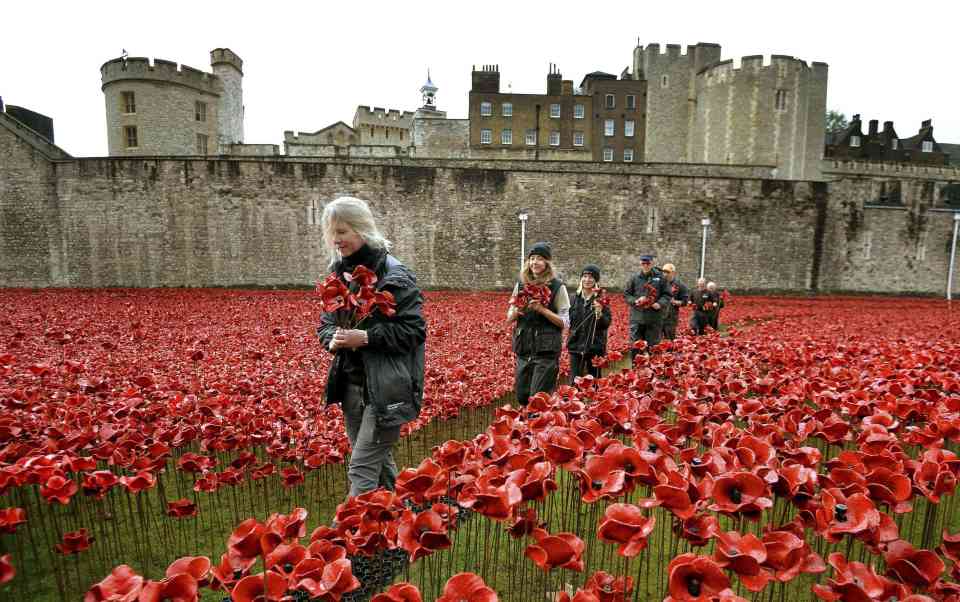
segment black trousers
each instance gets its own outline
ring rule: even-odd
[[[552,393],[556,387],[559,370],[559,355],[552,354],[537,354],[525,356],[518,355],[516,359],[515,380],[515,390],[518,403],[523,406],[527,405],[529,397],[539,392]]]
[[[601,369],[593,366],[592,361],[598,355],[590,353],[582,353],[570,352],[570,376],[569,383],[573,386],[575,378],[585,376],[589,374],[597,378],[601,378]]]
[[[630,325],[631,341],[635,342],[639,340],[644,340],[647,344],[647,348],[648,352],[661,341],[662,320],[657,320],[649,323],[640,323],[632,322]],[[640,352],[632,347],[631,352],[631,361]]]
[[[676,338],[676,334],[678,323],[678,317],[676,317],[665,319],[662,324],[662,337],[668,340],[672,340]]]
[[[711,322],[709,314],[695,311],[690,321],[690,325],[695,335],[704,335],[707,326],[711,325]]]

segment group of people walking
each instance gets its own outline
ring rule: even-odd
[[[571,300],[562,282],[558,279],[552,264],[552,249],[548,243],[538,242],[531,247],[510,301],[506,319],[514,323],[513,350],[516,356],[515,390],[518,403],[525,406],[533,393],[553,391],[557,382],[564,329],[568,329],[567,346],[570,357],[570,381],[585,375],[601,376],[594,359],[606,355],[607,336],[612,320],[612,313],[600,287],[601,269],[593,263],[582,268],[577,293]],[[624,297],[630,308],[631,359],[659,344],[662,339],[676,338],[681,306],[693,306],[690,328],[695,335],[703,335],[707,328],[719,329],[719,313],[724,301],[715,284],[700,278],[692,291],[677,276],[675,267],[671,262],[655,268],[652,254],[640,257],[640,270],[631,277],[624,289]],[[528,285],[544,286],[549,292],[548,298],[532,300],[523,306],[516,301]]]
[[[322,230],[332,272],[352,292],[358,292],[360,284],[352,276],[361,267],[374,276],[376,293],[394,301],[390,312],[372,312],[359,324],[349,325],[336,310],[323,313],[317,333],[321,343],[334,355],[327,375],[326,402],[340,404],[352,451],[348,467],[350,497],[381,487],[393,490],[398,472],[392,454],[402,426],[420,414],[424,384],[426,325],[422,312],[423,298],[413,273],[389,252],[390,243],[381,233],[367,202],[345,196],[326,205],[322,217]],[[608,299],[600,287],[601,269],[595,265],[584,266],[573,299],[553,268],[551,245],[540,242],[531,247],[513,293],[507,317],[514,325],[512,343],[516,357],[515,386],[517,401],[524,406],[537,391],[552,392],[556,385],[565,330],[570,330],[565,342],[571,358],[571,379],[586,375],[601,376],[594,360],[605,355],[612,315]],[[701,280],[692,292],[677,278],[673,264],[654,267],[652,256],[642,256],[640,270],[626,285],[623,295],[630,306],[630,337],[652,349],[661,339],[676,336],[680,307],[693,304],[692,331],[702,335],[707,327],[717,328],[719,310],[724,302],[714,286]],[[528,285],[536,287],[537,295],[524,297]]]

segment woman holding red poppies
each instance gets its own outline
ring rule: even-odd
[[[583,268],[579,288],[571,303],[570,312],[571,329],[567,341],[567,348],[570,355],[570,384],[577,378],[588,374],[600,378],[600,369],[593,365],[593,358],[605,355],[608,329],[611,323],[612,315],[609,305],[603,303],[599,287],[600,277],[600,270],[598,266],[590,264]]]
[[[564,328],[569,327],[569,313],[570,303],[567,291],[562,282],[556,278],[552,263],[552,249],[547,242],[538,242],[532,246],[520,275],[520,280],[514,289],[507,315],[508,321],[515,323],[513,335],[513,350],[516,355],[515,390],[518,403],[523,406],[527,405],[530,396],[539,392],[551,392],[555,389],[559,370],[559,359],[562,348]]]
[[[324,312],[318,332],[319,339],[335,355],[327,377],[326,402],[341,404],[352,451],[348,468],[349,496],[355,496],[380,487],[393,490],[397,474],[393,451],[403,424],[418,417],[421,407],[424,378],[424,348],[426,325],[422,315],[423,298],[417,286],[414,274],[389,253],[390,244],[381,233],[367,203],[357,198],[341,197],[326,205],[322,217],[322,230],[333,273],[356,293],[359,283],[349,278],[361,265],[375,274],[375,291],[392,293],[396,313],[373,311],[354,328],[339,327],[335,312]]]

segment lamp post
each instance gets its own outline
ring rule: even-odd
[[[525,209],[521,209],[518,213],[518,218],[520,222],[521,228],[520,253],[520,268],[522,271],[525,257],[525,239],[526,223],[529,217],[528,213]]]
[[[706,217],[701,219],[701,224],[703,228],[702,236],[701,255],[700,270],[699,277],[703,279],[705,271],[705,261],[706,249],[707,235],[711,220]]]
[[[955,262],[958,233],[960,226],[960,212],[953,213],[953,233],[948,272],[946,297],[948,301],[952,300],[953,277]]]

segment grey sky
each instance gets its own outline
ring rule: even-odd
[[[715,42],[722,45],[724,59],[753,54],[785,54],[830,64],[828,107],[868,119],[893,120],[901,138],[915,134],[922,119],[933,118],[937,141],[960,143],[960,47],[956,35],[960,1],[902,3],[837,1],[783,2],[613,2],[433,1],[427,2],[232,2],[13,2],[3,7],[4,33],[0,38],[0,94],[7,103],[28,107],[54,118],[57,143],[76,156],[106,155],[104,102],[100,89],[99,66],[126,48],[131,56],[159,57],[209,71],[209,49],[222,46],[232,48],[244,61],[245,143],[282,143],[283,130],[313,131],[339,120],[350,123],[357,104],[412,110],[421,104],[418,90],[429,66],[439,90],[438,105],[452,117],[465,117],[472,64],[499,63],[502,83],[517,92],[542,92],[549,62],[558,64],[564,76],[578,83],[584,74],[597,69],[617,74],[630,64],[634,44]]]

